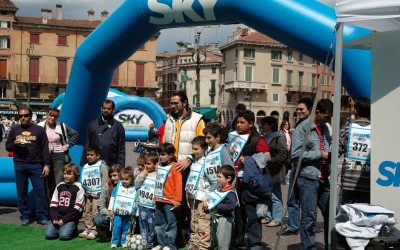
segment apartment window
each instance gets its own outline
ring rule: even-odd
[[[299,55],[299,61],[302,62],[303,60],[303,53],[300,52]]]
[[[39,44],[40,40],[40,34],[36,33],[31,33],[30,36],[30,43],[33,44]]]
[[[216,74],[216,67],[212,67],[212,74]]]
[[[287,85],[291,85],[292,83],[292,73],[294,72],[290,71],[287,71]]]
[[[246,66],[245,69],[245,81],[251,82],[252,80],[252,74],[253,68],[250,66]]]
[[[272,100],[274,102],[279,102],[279,94],[277,93],[273,93]]]
[[[35,98],[39,98],[40,96],[40,86],[36,85],[31,85],[30,88],[30,96]]]
[[[38,83],[39,81],[39,58],[32,58],[32,56],[29,60],[29,72],[30,82],[34,83]]]
[[[119,83],[119,68],[116,68],[114,72],[113,77],[111,83],[113,85],[118,85]]]
[[[4,28],[5,29],[10,28],[10,21],[8,21],[0,20],[0,28]]]
[[[58,45],[61,46],[67,46],[67,36],[65,35],[58,35]]]
[[[144,86],[144,78],[145,64],[143,63],[136,63],[136,86]]]
[[[210,104],[213,105],[215,104],[215,100],[216,90],[215,91],[216,80],[211,80],[210,98]]]
[[[239,68],[235,67],[235,79],[237,82],[238,78],[238,69]]]
[[[279,68],[273,68],[273,77],[272,82],[275,83],[280,83],[279,76]]]
[[[0,79],[6,79],[7,77],[7,60],[5,59],[0,59]]]
[[[301,92],[301,87],[303,83],[303,78],[304,72],[299,72],[299,88]]]
[[[10,47],[10,38],[5,36],[1,36],[3,37],[0,37],[0,49],[9,49]]]
[[[67,81],[67,59],[58,59],[58,83],[62,83],[65,84]]]
[[[239,52],[238,49],[235,49],[235,58],[239,58],[238,57]]]
[[[288,61],[292,61],[293,59],[292,51],[288,51],[287,57],[288,55]]]
[[[255,58],[255,49],[244,48],[244,57],[247,58]]]
[[[222,84],[221,89],[221,102],[224,103],[225,103],[224,92],[225,94],[225,88]]]
[[[274,60],[281,60],[282,58],[282,51],[280,51],[272,50],[271,53],[271,59]]]
[[[312,87],[315,87],[316,83],[316,74],[312,74],[312,83],[311,81]]]

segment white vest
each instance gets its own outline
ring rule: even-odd
[[[138,203],[143,207],[151,208],[154,209],[154,204],[155,206],[154,199],[156,177],[157,173],[155,172],[151,172],[153,173],[149,173],[144,182],[142,186],[138,191]]]
[[[177,133],[178,128],[175,127],[176,120],[171,116],[167,119],[164,136],[165,138],[165,142],[174,144],[176,136],[180,137],[179,138],[179,147],[177,150],[178,160],[185,159],[191,155],[191,142],[193,138],[197,136],[197,128],[198,124],[202,117],[202,115],[192,111],[190,117],[183,120],[181,126],[179,136]]]
[[[130,188],[125,188],[121,183],[119,180],[116,189],[117,187],[116,196],[114,200],[113,209],[112,209],[115,213],[116,214],[123,216],[131,215],[134,214],[136,199],[136,190],[134,186],[128,187]]]
[[[101,191],[102,187],[102,168],[103,160],[102,162],[101,160],[96,163],[92,165],[86,164],[83,167],[81,172],[80,181],[82,185],[86,192],[93,196],[97,196]]]

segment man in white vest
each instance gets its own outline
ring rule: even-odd
[[[163,142],[172,143],[176,150],[176,154],[178,170],[182,172],[183,178],[183,187],[186,183],[189,172],[188,168],[193,161],[191,142],[195,136],[204,136],[203,129],[205,128],[205,124],[202,119],[202,115],[195,112],[189,107],[188,98],[185,92],[181,91],[173,92],[170,100],[171,112],[166,122]],[[182,237],[180,234],[181,225],[184,230],[189,232],[190,218],[190,211],[187,206],[186,195],[183,194],[180,212],[180,217],[178,225],[178,234],[177,241],[178,245],[182,245]]]

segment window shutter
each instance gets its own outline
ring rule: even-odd
[[[144,74],[145,64],[141,63],[136,63],[136,86],[144,86]]]
[[[9,21],[7,21],[7,28],[10,28],[11,26],[11,22]]]
[[[7,37],[7,48],[10,49],[10,37]]]

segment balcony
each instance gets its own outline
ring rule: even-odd
[[[286,85],[285,89],[287,93],[292,92],[297,92],[312,93],[316,91],[316,88],[312,86],[295,85]]]
[[[236,91],[240,90],[244,91],[249,89],[259,91],[263,91],[267,90],[267,83],[265,82],[255,82],[237,81],[229,81],[231,82],[227,82],[224,84],[226,92],[232,91]]]

